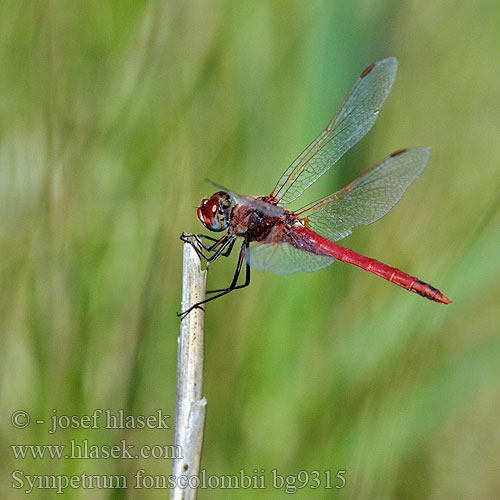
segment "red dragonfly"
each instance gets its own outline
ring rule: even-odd
[[[355,265],[415,293],[434,301],[446,304],[451,302],[444,294],[429,284],[400,270],[334,243],[349,235],[355,226],[371,224],[385,215],[400,199],[408,187],[423,172],[431,152],[426,148],[400,149],[358,177],[342,189],[331,195],[293,211],[281,207],[295,200],[371,129],[393,85],[397,68],[397,58],[390,57],[372,64],[365,69],[328,125],[285,171],[270,194],[254,198],[241,195],[215,184],[219,190],[208,199],[203,199],[197,211],[198,218],[208,230],[226,233],[219,239],[200,234],[183,234],[180,239],[191,244],[201,258],[211,263],[218,257],[230,255],[236,240],[242,241],[234,277],[227,288],[208,291],[214,296],[196,304],[179,315],[184,316],[194,308],[237,289],[248,286],[250,282],[250,266],[260,270],[271,269],[280,274],[302,271],[315,271],[330,265],[335,259]],[[245,263],[245,280],[241,285],[237,282]]]

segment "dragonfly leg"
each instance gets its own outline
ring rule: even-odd
[[[192,235],[183,233],[180,238],[183,241],[190,244],[195,250],[200,258],[208,262],[212,262],[220,255],[227,256],[230,252],[234,243],[234,237],[228,233],[227,233],[218,240],[212,238],[204,235]],[[206,245],[202,242],[201,237],[204,237],[215,242],[211,245]],[[208,256],[203,253],[202,248],[208,252],[213,252],[218,245],[220,247],[210,256]]]
[[[245,282],[240,285],[236,285],[241,271],[243,260],[245,259],[248,248],[248,242],[244,241],[240,249],[238,260],[232,282],[226,289],[214,290],[211,292],[219,292],[218,294],[195,304],[185,311],[176,314],[182,319],[195,308],[197,308],[206,303],[227,294],[233,290],[246,287],[250,282],[250,270],[248,260],[246,262]]]
[[[250,267],[247,259],[246,261],[245,270],[245,280],[243,284],[237,285],[237,283],[241,270],[243,260],[245,257],[244,243],[241,248],[240,253],[238,259],[238,263],[231,284],[226,288],[211,290],[207,290],[206,293],[216,293],[220,292],[222,296],[227,292],[238,289],[243,288],[249,285],[250,281]],[[230,245],[230,251],[233,245]],[[228,256],[223,254],[221,255]],[[234,239],[233,242],[234,245]],[[248,243],[247,246],[248,249]]]
[[[219,243],[222,238],[217,239],[203,234],[194,234],[182,233],[180,238],[183,242],[187,242],[192,244],[193,240],[203,248],[208,251],[212,251],[213,248]],[[213,244],[207,244],[203,243],[202,239],[209,240]]]
[[[227,250],[226,250],[220,254],[222,255],[220,256],[227,257],[231,254],[234,244],[236,240],[233,238],[228,246]]]

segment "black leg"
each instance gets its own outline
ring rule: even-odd
[[[220,254],[222,255],[220,256],[227,257],[231,254],[234,244],[236,240],[234,238],[229,245],[227,249],[227,250]]]
[[[184,233],[179,237],[183,241],[192,244],[192,240],[194,240],[202,247],[206,250],[211,251],[219,243],[222,238],[218,239],[202,234],[190,234]],[[204,244],[202,240],[203,238],[210,241],[215,244],[209,245]]]
[[[248,250],[248,242],[244,241],[240,249],[238,260],[233,279],[231,283],[228,288],[218,290],[214,290],[211,292],[221,292],[216,295],[195,304],[185,311],[176,314],[183,319],[190,311],[208,302],[216,299],[236,289],[243,288],[249,285],[250,281],[250,269],[248,259],[246,259],[246,273],[245,282],[240,285],[236,285],[240,274],[243,261],[246,257]]]
[[[245,264],[245,281],[243,284],[239,285],[236,284],[240,274],[241,273],[242,259],[245,259],[245,255],[241,255],[245,253],[243,249],[244,243],[241,248],[237,266],[231,284],[226,288],[211,290],[207,290],[206,293],[216,293],[221,292],[221,296],[228,292],[234,290],[246,287],[250,282],[250,267],[247,258]],[[248,243],[246,247],[248,249]]]
[[[228,256],[234,243],[234,236],[229,233],[225,233],[218,241],[204,235],[187,235],[185,234],[181,235],[181,240],[190,244],[195,250],[200,258],[208,262],[213,262],[219,255]],[[203,237],[215,241],[214,245],[208,246],[204,245],[200,238]],[[209,252],[213,251],[218,246],[220,247],[210,256],[206,256],[203,252],[200,246],[204,249]]]

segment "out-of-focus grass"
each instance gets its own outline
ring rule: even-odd
[[[62,443],[86,439],[95,444],[170,444],[172,431],[63,430],[52,436],[39,424],[17,431],[9,423],[11,412],[20,408],[48,421],[54,408],[58,414],[86,414],[97,408],[123,409],[132,414],[148,414],[159,408],[173,415],[181,258],[180,232],[201,230],[193,208],[212,190],[205,177],[251,195],[268,193],[281,172],[327,122],[361,70],[372,61],[392,54],[399,58],[398,79],[373,131],[306,195],[307,201],[329,193],[401,146],[432,146],[428,169],[387,217],[344,240],[346,245],[408,271],[441,288],[454,302],[445,308],[342,263],[312,275],[279,276],[254,273],[251,287],[208,305],[206,317],[206,394],[209,406],[202,466],[212,475],[264,472],[268,490],[203,490],[199,498],[277,498],[284,494],[271,486],[271,469],[284,475],[306,470],[346,470],[347,485],[341,491],[301,489],[294,497],[385,498],[499,498],[499,370],[499,168],[500,83],[497,70],[499,6],[485,0],[471,4],[426,1],[417,3],[381,2],[115,2],[18,2],[0,9],[0,162],[2,285],[0,354],[2,497],[17,498],[10,475],[15,468],[30,474],[129,474],[143,467],[150,474],[170,474],[169,460],[14,460],[9,445]],[[164,498],[169,492],[72,489],[68,498]],[[229,282],[233,261],[214,264],[208,276],[212,287]],[[39,490],[35,498],[54,498],[54,492]]]

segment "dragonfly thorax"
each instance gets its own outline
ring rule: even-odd
[[[212,231],[219,232],[227,229],[229,222],[229,209],[232,203],[231,197],[226,193],[222,191],[214,193],[209,199],[203,198],[197,210],[197,214],[200,221],[206,228]]]

